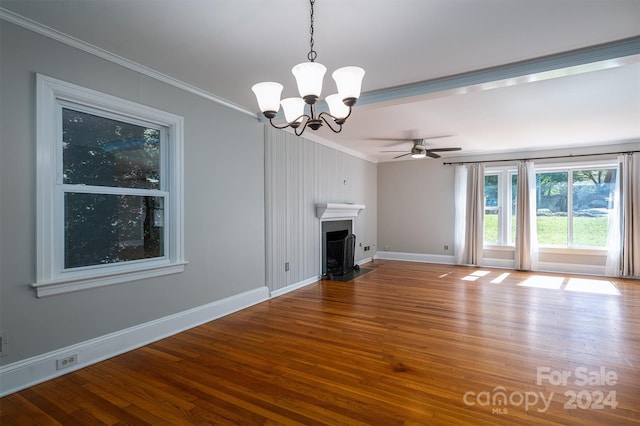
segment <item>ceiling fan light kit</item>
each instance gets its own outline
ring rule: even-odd
[[[252,90],[256,96],[259,108],[265,117],[269,119],[272,126],[279,129],[291,127],[298,137],[309,127],[313,130],[318,130],[325,123],[333,132],[338,133],[342,130],[342,126],[351,113],[352,109],[361,93],[361,85],[365,72],[361,67],[349,66],[337,69],[332,74],[339,93],[330,95],[325,98],[329,108],[329,112],[316,113],[316,104],[321,95],[323,80],[327,68],[323,65],[315,62],[318,53],[314,50],[314,6],[315,0],[310,0],[311,11],[310,16],[310,50],[307,55],[308,62],[302,63],[293,67],[292,72],[296,80],[300,98],[287,98],[280,100],[283,87],[280,83],[272,82],[264,82],[253,85]],[[282,106],[287,124],[283,126],[278,126],[272,122],[281,107]],[[304,112],[306,105],[309,105],[309,115]]]
[[[426,147],[416,144],[412,147],[411,152],[411,157],[415,159],[419,159],[427,157],[426,156]]]

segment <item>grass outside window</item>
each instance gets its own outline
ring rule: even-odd
[[[608,228],[608,217],[573,217],[573,240],[575,246],[598,247],[605,247],[607,242]],[[538,237],[538,244],[543,245],[567,246],[568,224],[568,218],[565,216],[540,216],[536,217]],[[498,237],[498,214],[486,214],[484,218],[484,233],[485,241],[497,241]],[[513,231],[515,235],[515,223],[512,223]]]

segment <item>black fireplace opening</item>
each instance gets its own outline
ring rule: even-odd
[[[330,279],[334,276],[342,276],[351,273],[355,267],[354,261],[355,253],[356,236],[351,233],[351,221],[336,221],[332,222],[325,222],[323,225],[323,273]]]

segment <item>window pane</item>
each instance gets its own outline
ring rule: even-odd
[[[123,122],[69,109],[63,107],[63,183],[68,184],[81,184],[97,186],[160,189],[160,130]]]
[[[573,223],[573,245],[605,247],[607,242],[609,209],[612,203],[614,186],[616,179],[616,169],[599,169],[595,170],[573,171],[572,199],[573,205],[572,217]]]
[[[549,245],[568,245],[568,219],[567,214],[568,200],[567,196],[568,180],[568,172],[536,173],[537,185],[537,223],[538,243]]]
[[[64,264],[65,268],[114,263],[133,260],[164,257],[164,197],[75,193],[65,193],[65,259]]]
[[[485,175],[484,190],[485,204],[484,227],[484,243],[499,243],[499,200],[498,175]]]

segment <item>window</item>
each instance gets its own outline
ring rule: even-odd
[[[517,174],[515,170],[507,169],[487,169],[485,172],[485,180],[484,184],[485,192],[484,196],[485,200],[484,229],[484,243],[490,245],[514,245],[515,241],[516,211],[517,183]]]
[[[608,217],[612,204],[617,176],[617,166],[604,164],[592,166],[573,166],[536,172],[537,200],[537,228],[538,244],[543,245],[573,247],[587,247],[602,248],[606,247],[608,234]]]
[[[37,130],[38,168],[37,281],[34,285],[39,297],[54,294],[179,272],[184,270],[182,210],[182,118],[177,116],[57,80],[38,75],[37,80],[38,125]]]
[[[548,246],[578,248],[606,248],[608,236],[608,218],[612,205],[617,175],[617,166],[613,164],[569,165],[539,168],[536,174],[537,230],[538,246]],[[516,170],[492,168],[485,171],[485,195],[484,240],[485,245],[514,245],[516,232],[517,177]]]

